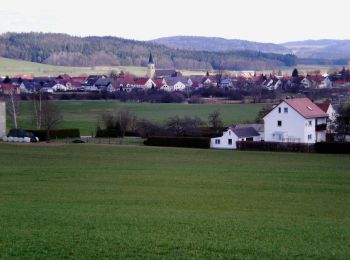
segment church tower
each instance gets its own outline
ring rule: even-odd
[[[155,74],[155,62],[154,64],[152,53],[150,52],[148,64],[147,76],[150,78],[154,78]]]

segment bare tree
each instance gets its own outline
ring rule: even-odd
[[[42,119],[42,93],[40,92],[37,94],[33,94],[32,96],[33,108],[33,112],[32,121],[34,125],[35,125],[37,129],[41,129]]]
[[[8,103],[7,108],[12,120],[12,127],[14,128],[18,128],[17,122],[17,118],[19,113],[20,104],[19,100],[19,96],[16,93],[16,88],[13,88],[10,92],[8,96]]]
[[[209,125],[216,131],[217,131],[223,126],[223,122],[222,120],[220,111],[216,110],[209,114],[208,119]]]
[[[62,122],[63,118],[63,117],[60,111],[57,107],[53,105],[47,100],[45,100],[42,104],[42,120],[41,124],[42,128],[46,131],[46,137],[49,142],[50,138],[50,131],[54,129]]]

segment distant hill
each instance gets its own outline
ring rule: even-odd
[[[137,41],[114,37],[78,37],[65,34],[45,33],[7,33],[0,35],[0,56],[7,58],[22,60],[53,65],[68,66],[140,66],[144,67],[147,65],[149,52],[152,51],[156,64],[157,68],[172,68],[194,70],[209,70],[216,69],[239,70],[259,70],[272,69],[283,66],[295,66],[297,59],[294,55],[285,55],[249,50],[239,50],[223,52],[215,52],[192,50],[179,50],[152,42]]]
[[[320,40],[314,40],[298,41],[284,43],[281,45],[289,49],[300,58],[325,59],[350,59],[350,40],[341,40],[324,39]]]
[[[180,49],[195,50],[215,52],[227,51],[242,50],[279,53],[285,54],[290,53],[289,49],[283,46],[277,44],[269,43],[264,43],[235,39],[227,39],[215,37],[184,36],[174,36],[172,37],[166,37],[153,40],[153,42],[165,45],[174,48]]]

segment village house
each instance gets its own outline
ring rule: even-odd
[[[261,137],[259,133],[252,127],[244,127],[238,128],[230,127],[225,131],[224,131],[221,137],[219,137],[211,138],[210,145],[211,148],[220,149],[237,149],[236,141],[261,141]]]
[[[324,141],[326,140],[326,132],[328,115],[308,98],[297,98],[293,99],[286,99],[282,101],[269,112],[264,118],[264,129],[265,141],[280,142],[314,143]]]

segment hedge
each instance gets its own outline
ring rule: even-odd
[[[238,141],[236,142],[237,146],[237,150],[243,150],[264,151],[269,151],[288,152],[313,152],[314,150],[314,144],[300,143],[275,142],[253,141]]]
[[[200,137],[149,137],[148,139],[144,141],[144,145],[153,146],[159,146],[176,147],[197,148],[209,149],[210,147],[210,138]]]
[[[340,142],[330,143],[324,142],[320,142],[315,144],[315,151],[319,153],[324,153],[343,154],[350,154],[350,143],[348,142]]]
[[[50,131],[50,136],[52,139],[59,138],[75,138],[80,137],[80,130],[78,129],[56,129]],[[40,141],[45,141],[47,138],[46,134],[47,134],[46,130],[27,130],[25,131],[33,133],[36,137],[38,137]]]

